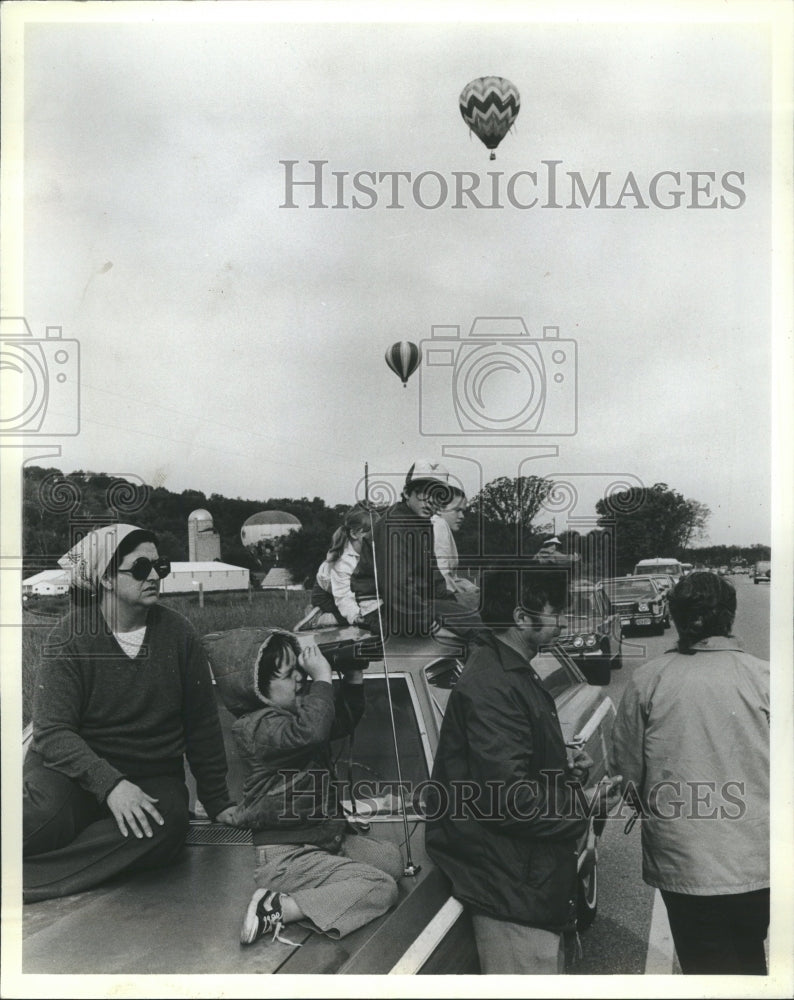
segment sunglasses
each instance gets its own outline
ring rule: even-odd
[[[160,579],[167,576],[171,571],[171,565],[170,560],[163,558],[152,560],[146,557],[140,557],[135,560],[130,569],[123,570],[119,569],[117,572],[131,575],[136,581],[141,582],[147,580],[151,573],[153,568]]]

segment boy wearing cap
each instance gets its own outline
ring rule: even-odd
[[[374,528],[372,546],[365,546],[352,580],[352,591],[362,597],[378,594],[384,602],[384,630],[387,635],[426,636],[434,633],[441,625],[463,636],[478,631],[483,625],[477,612],[468,612],[448,592],[435,556],[432,517],[435,512],[449,503],[453,495],[448,472],[439,462],[417,461],[409,469],[400,501],[387,509]]]

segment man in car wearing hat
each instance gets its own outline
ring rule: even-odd
[[[434,634],[440,626],[463,636],[470,635],[483,628],[478,612],[468,611],[449,595],[434,554],[432,515],[452,499],[448,471],[439,462],[417,461],[409,469],[400,501],[388,508],[374,527],[371,546],[364,546],[351,582],[353,592],[360,597],[379,596],[384,602],[384,631],[386,635],[423,636]],[[367,624],[379,632],[379,623],[375,619]]]

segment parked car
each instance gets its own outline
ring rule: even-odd
[[[651,581],[660,593],[666,594],[675,585],[677,581],[673,576],[664,574],[653,574],[651,577]]]
[[[620,618],[607,599],[603,591],[590,582],[582,582],[572,586],[570,592],[570,603],[566,613],[566,625],[557,642],[571,657],[583,672],[590,683],[601,684],[609,683],[609,670],[622,668],[622,629]]]
[[[755,585],[764,582],[771,583],[771,561],[759,561],[755,563],[753,571],[753,581]]]
[[[671,576],[677,582],[683,575],[683,566],[677,559],[671,558],[658,558],[640,560],[636,565],[633,572],[635,576],[664,575]]]
[[[168,868],[134,874],[75,897],[25,906],[23,916],[23,962],[26,973],[201,974],[305,973],[374,974],[456,974],[480,971],[468,912],[450,894],[447,881],[425,853],[420,787],[429,778],[446,704],[463,667],[460,648],[440,639],[389,641],[386,659],[370,663],[364,675],[368,706],[352,740],[338,745],[337,771],[349,790],[343,794],[352,822],[369,826],[369,835],[395,843],[403,853],[407,875],[400,880],[398,903],[388,913],[338,941],[291,923],[288,935],[300,948],[267,939],[243,949],[238,936],[243,913],[254,887],[251,833],[208,822],[197,800],[190,776],[192,819],[184,861]],[[589,776],[590,792],[607,772],[607,746],[615,714],[614,705],[601,686],[590,685],[564,649],[555,646],[537,656],[532,665],[553,697],[566,742],[578,737],[594,763]],[[598,840],[603,824],[592,820],[578,845],[580,930],[594,919],[598,901]],[[219,702],[230,767],[229,778],[233,794],[240,795],[242,767],[230,736],[231,715]],[[320,645],[351,643],[362,634],[351,628],[301,634],[301,643],[316,639]],[[373,794],[388,787],[389,793],[360,795],[355,804],[349,788],[362,780],[370,783]],[[414,790],[402,803],[397,787],[398,773],[404,786]]]
[[[623,631],[636,628],[649,629],[660,636],[670,624],[669,606],[665,588],[657,585],[653,576],[632,576],[611,578],[600,581],[599,586],[606,596],[619,619]]]

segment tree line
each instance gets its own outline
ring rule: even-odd
[[[349,505],[328,505],[321,497],[247,500],[189,489],[177,494],[163,487],[150,488],[118,477],[80,470],[66,474],[56,469],[31,466],[24,469],[23,496],[23,570],[25,575],[53,566],[75,541],[75,533],[114,520],[127,521],[156,532],[162,554],[174,561],[188,560],[187,516],[198,508],[209,510],[220,538],[222,560],[262,574],[277,562],[297,581],[310,584]],[[663,482],[649,487],[618,492],[596,502],[593,528],[586,533],[564,530],[557,533],[565,553],[577,558],[583,575],[594,579],[631,572],[638,559],[664,556],[715,567],[769,558],[769,546],[706,546],[699,549],[692,544],[704,535],[710,511],[703,503],[686,498]],[[555,529],[549,513],[553,508],[555,482],[549,477],[496,477],[468,502],[468,515],[456,537],[462,566],[495,556],[533,555]],[[263,556],[245,549],[239,531],[250,515],[266,509],[283,511],[297,517],[303,527],[287,536]]]

